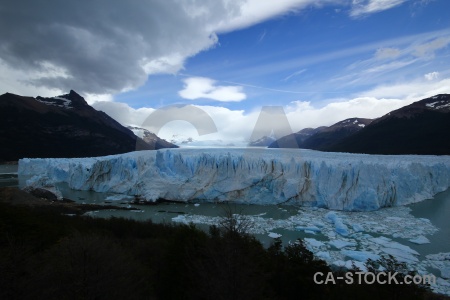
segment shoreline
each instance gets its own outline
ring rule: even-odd
[[[50,208],[51,210],[58,211],[64,214],[69,214],[82,215],[87,212],[91,211],[106,210],[124,210],[131,211],[140,209],[133,207],[125,207],[107,204],[103,205],[99,204],[83,204],[67,198],[63,198],[63,200],[52,200],[36,197],[16,187],[0,187],[0,202],[9,204],[34,208]]]

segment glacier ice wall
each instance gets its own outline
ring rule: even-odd
[[[268,204],[295,204],[307,206],[315,206],[338,210],[363,211],[411,203],[430,198],[439,192],[446,190],[450,185],[450,156],[428,156],[406,155],[401,156],[330,153],[309,150],[289,149],[183,149],[164,149],[156,151],[143,151],[117,155],[93,158],[53,159],[23,159],[19,161],[19,176],[46,176],[57,182],[66,182],[73,189],[103,192],[112,192],[138,196],[149,201],[155,201],[161,199],[177,201],[235,201],[241,203]]]

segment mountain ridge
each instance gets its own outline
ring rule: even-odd
[[[81,157],[100,156],[116,154],[139,150],[151,150],[156,148],[136,136],[132,131],[126,128],[102,111],[98,111],[89,105],[82,96],[71,90],[68,94],[52,97],[30,97],[7,93],[0,95],[0,142],[2,146],[0,150],[0,161],[13,161],[26,157]]]
[[[439,94],[434,96],[420,100],[390,112],[376,119],[353,118],[344,120],[324,128],[308,129],[310,136],[304,134],[304,129],[291,135],[283,137],[271,144],[268,148],[279,148],[278,143],[284,139],[294,136],[300,148],[332,152],[341,152],[375,154],[409,154],[450,155],[450,140],[447,135],[450,130],[450,94]],[[358,119],[361,127],[346,132],[342,132],[342,125],[354,119]]]

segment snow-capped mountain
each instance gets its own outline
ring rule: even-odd
[[[326,150],[331,145],[359,131],[372,122],[372,119],[356,118],[350,118],[334,124],[328,127],[324,126],[313,129],[309,127],[298,132],[282,138],[269,145],[269,148],[277,148],[283,144],[284,140],[295,138],[297,144],[293,147],[318,150]]]
[[[328,148],[327,151],[334,151],[358,153],[383,154],[425,154],[450,155],[450,138],[448,138],[450,130],[450,94],[441,94],[418,101],[409,105],[393,111],[375,120],[369,125],[359,132],[342,140]]]
[[[160,138],[155,134],[146,129],[140,127],[134,126],[127,126],[127,128],[131,130],[134,134],[148,144],[154,149],[169,148],[177,148],[177,146],[172,143],[169,142],[164,139]]]
[[[248,146],[253,147],[266,147],[268,146],[275,141],[276,141],[276,138],[271,136],[264,136],[254,141],[251,141],[248,145]]]
[[[105,113],[94,109],[78,94],[73,90],[68,94],[50,98],[42,97],[26,97],[8,93],[0,95],[0,160],[9,161],[17,160],[24,157],[82,157],[108,155],[129,152],[138,149],[150,150],[154,148],[135,135],[128,129],[121,125]]]
[[[450,94],[441,94],[421,100],[391,112],[375,120],[357,118],[353,118],[341,121],[329,127],[318,127],[309,137],[303,130],[280,139],[271,144],[268,148],[279,148],[279,143],[286,139],[295,137],[299,148],[311,149],[325,151],[377,154],[425,154],[450,155],[450,141],[448,137],[450,130]],[[311,129],[306,130],[311,133]]]

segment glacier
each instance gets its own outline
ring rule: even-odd
[[[134,196],[146,201],[167,200],[185,202],[196,202],[207,201],[212,202],[233,201],[237,203],[260,204],[287,204],[309,206],[348,211],[370,211],[385,207],[404,205],[431,198],[436,194],[450,188],[450,156],[408,155],[373,155],[324,152],[300,149],[230,148],[195,149],[182,148],[178,149],[163,149],[155,151],[141,151],[109,156],[90,158],[52,158],[40,159],[24,158],[19,161],[19,178],[29,178],[33,176],[47,177],[57,183],[67,183],[71,189],[110,192]]]

